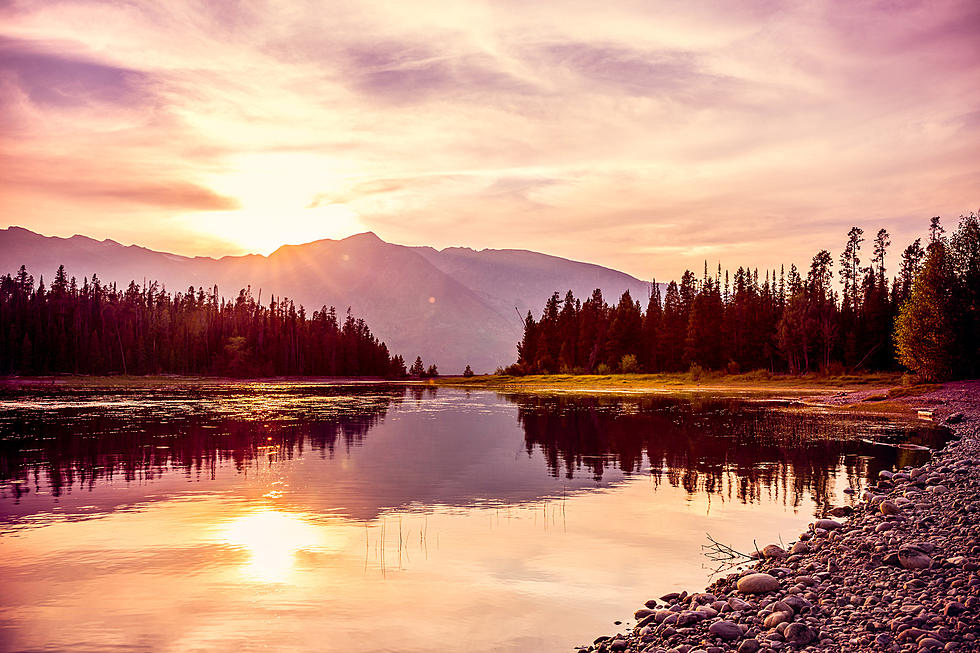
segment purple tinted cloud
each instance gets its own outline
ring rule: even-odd
[[[440,96],[464,97],[503,93],[531,93],[535,91],[532,85],[503,71],[493,57],[484,53],[476,53],[456,55],[436,52],[420,45],[380,44],[353,47],[347,51],[349,64],[344,71],[351,85],[364,95],[396,103],[408,103]]]
[[[17,84],[33,102],[44,105],[67,106],[96,102],[128,105],[147,102],[151,98],[145,86],[149,76],[136,70],[119,67],[57,52],[55,44],[14,39],[0,37],[0,73],[14,77]]]
[[[543,65],[564,68],[607,90],[611,90],[638,95],[658,95],[678,92],[684,89],[718,81],[718,77],[701,72],[694,54],[681,52],[650,52],[618,46],[586,43],[565,43],[541,46],[534,54],[540,58]]]

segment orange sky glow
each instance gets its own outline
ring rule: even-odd
[[[685,267],[798,264],[824,246],[838,253],[851,225],[892,231],[892,259],[939,214],[949,223],[980,205],[980,4],[969,0],[888,3],[654,2],[334,2],[155,2],[13,2],[0,4],[0,226],[19,225],[49,235],[81,234],[190,255],[269,253],[281,245],[372,230],[387,241],[413,245],[525,248],[600,263],[645,278],[676,278]]]

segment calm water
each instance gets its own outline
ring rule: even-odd
[[[827,504],[847,501],[843,487],[859,487],[882,467],[921,461],[945,435],[921,422],[897,423],[878,418],[832,415],[782,403],[710,398],[499,394],[385,385],[242,384],[184,388],[73,390],[0,390],[0,650],[306,651],[566,651],[614,628],[645,600],[672,590],[702,587],[712,574],[701,551],[707,533],[744,551],[771,541],[789,541]]]

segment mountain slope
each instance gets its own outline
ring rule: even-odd
[[[499,250],[487,249],[476,251],[469,248],[454,247],[441,250],[430,248],[415,248],[431,263],[476,292],[503,315],[525,315],[529,309],[537,317],[548,297],[556,290],[563,295],[570,288],[576,297],[585,300],[597,288],[602,289],[607,302],[615,303],[624,290],[629,290],[633,298],[640,300],[644,307],[652,285],[626,274],[596,265],[525,250]]]
[[[273,294],[278,298],[287,297],[311,311],[330,304],[342,314],[349,307],[354,314],[365,319],[374,333],[410,363],[419,354],[427,364],[436,363],[444,374],[458,372],[467,364],[482,373],[516,360],[515,345],[521,334],[520,315],[530,309],[536,316],[551,293],[571,288],[577,297],[585,298],[599,287],[608,301],[615,302],[625,289],[645,303],[650,284],[614,270],[529,251],[410,247],[387,243],[370,232],[339,240],[322,240],[300,245],[283,246],[268,256],[252,255],[219,258],[187,257],[78,236],[68,238],[46,237],[16,226],[0,230],[0,273],[15,272],[23,263],[34,276],[51,279],[58,265],[64,264],[70,275],[80,279],[96,273],[104,282],[129,283],[156,280],[171,290],[184,290],[191,286],[217,286],[224,297],[233,297],[246,286],[266,304]]]

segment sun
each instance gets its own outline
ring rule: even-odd
[[[207,179],[208,186],[220,195],[236,199],[240,206],[234,210],[197,213],[183,217],[188,227],[204,236],[220,239],[237,247],[241,253],[269,254],[284,244],[300,244],[324,238],[336,239],[369,230],[361,220],[358,212],[345,202],[347,195],[340,164],[331,158],[318,155],[295,153],[265,153],[239,156],[229,163],[225,170]]]

